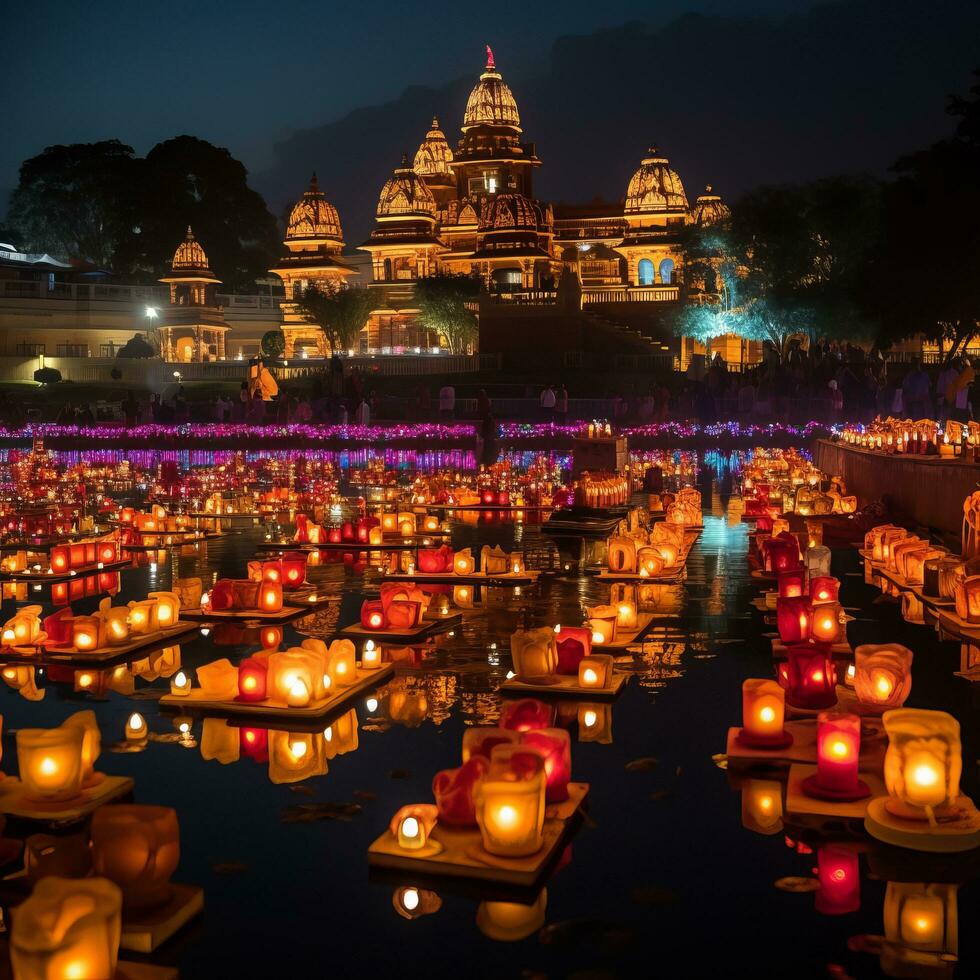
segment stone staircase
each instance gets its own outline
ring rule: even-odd
[[[660,355],[666,353],[663,349],[661,341],[649,335],[633,325],[606,313],[584,310],[584,313],[593,329],[604,339],[610,342],[623,354],[653,354]]]

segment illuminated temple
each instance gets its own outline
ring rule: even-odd
[[[604,315],[651,316],[680,301],[680,234],[685,224],[714,222],[728,215],[727,207],[710,187],[691,205],[680,177],[661,150],[650,148],[628,184],[624,200],[612,206],[558,207],[534,197],[534,173],[542,164],[533,142],[525,141],[518,106],[488,47],[487,64],[467,99],[460,136],[453,147],[435,117],[412,159],[403,158],[379,191],[373,233],[359,248],[370,255],[370,285],[379,299],[361,341],[361,352],[426,351],[443,346],[439,337],[419,324],[413,282],[440,271],[480,276],[494,305],[548,306],[556,303],[558,282],[566,268],[575,274],[581,294],[580,309]],[[314,185],[294,207],[287,234],[288,254],[273,271],[287,287],[282,322],[287,338],[287,357],[304,344],[312,355],[324,353],[326,343],[316,328],[305,328],[289,298],[310,283],[340,282],[350,271],[339,254],[343,244],[337,213]],[[725,349],[726,355],[745,360],[750,351]],[[309,216],[314,202],[330,219]],[[694,345],[682,344],[682,362],[690,351]]]

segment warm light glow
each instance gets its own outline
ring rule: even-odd
[[[587,709],[582,717],[586,728],[590,728],[594,727],[598,719],[596,712],[591,709]]]
[[[598,676],[595,670],[591,668],[584,668],[582,679],[585,684],[593,685],[598,683]],[[595,641],[595,634],[592,639]],[[601,634],[600,636],[600,643],[601,641]]]
[[[507,805],[503,805],[496,809],[494,816],[495,821],[501,829],[510,829],[517,823],[518,817],[518,813],[514,807]]]
[[[773,722],[776,718],[776,710],[771,706],[762,706],[759,712],[759,717],[761,721],[768,724]]]

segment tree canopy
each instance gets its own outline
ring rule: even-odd
[[[156,356],[156,351],[151,343],[141,334],[137,333],[124,345],[119,350],[116,356],[122,358],[144,359]]]
[[[472,308],[478,298],[482,287],[479,278],[464,274],[439,273],[417,280],[415,286],[415,300],[420,312],[420,322],[427,328],[436,332],[444,337],[451,353],[464,353],[477,343],[479,335],[479,320]]]
[[[333,351],[345,351],[356,347],[359,336],[376,304],[375,299],[369,290],[361,288],[326,285],[322,287],[309,286],[295,302],[298,310],[306,320],[319,326],[327,338]]]
[[[211,266],[229,292],[254,289],[255,279],[265,274],[278,247],[277,225],[260,195],[248,187],[246,169],[227,150],[187,135],[157,144],[144,158],[136,157],[132,148],[115,140],[50,147],[21,164],[18,186],[11,195],[7,224],[19,246],[32,251],[47,251],[65,258],[85,259],[113,273],[153,280],[165,272],[189,223],[206,249]]]
[[[261,351],[267,356],[274,359],[281,357],[285,349],[285,337],[281,329],[276,329],[266,331],[261,338]]]

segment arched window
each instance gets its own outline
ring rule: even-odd
[[[661,282],[664,284],[671,284],[674,270],[674,260],[667,258],[661,261],[659,269]]]
[[[640,286],[654,285],[654,267],[652,261],[647,258],[642,258],[638,264],[638,281]]]

